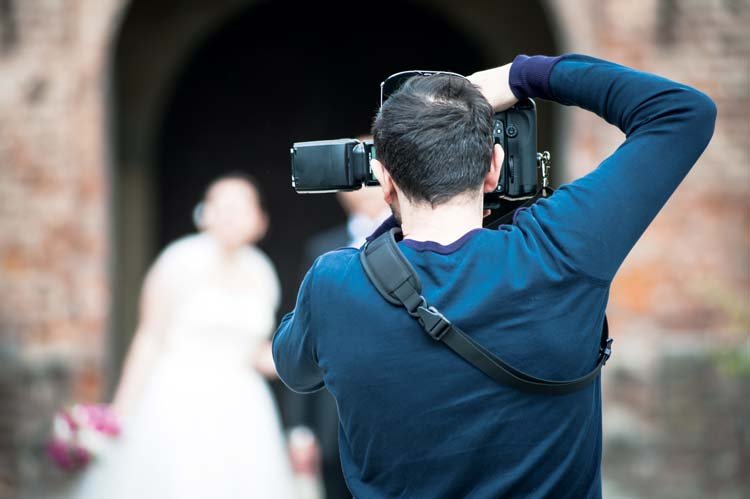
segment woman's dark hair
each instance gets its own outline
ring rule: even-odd
[[[476,86],[464,78],[448,75],[414,76],[384,102],[374,121],[372,129],[378,159],[382,162],[397,185],[412,202],[428,202],[434,207],[460,194],[479,188],[490,166],[493,145],[492,130],[492,108]]]

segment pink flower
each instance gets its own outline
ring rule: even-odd
[[[102,404],[77,404],[72,409],[75,419],[81,422],[83,426],[87,426],[104,434],[111,436],[117,436],[120,432],[120,425],[115,415],[110,409],[108,405]]]
[[[91,457],[84,449],[70,445],[69,442],[53,438],[47,443],[46,450],[47,454],[59,468],[64,471],[71,472],[77,471],[85,467],[89,462]]]
[[[70,472],[82,469],[107,445],[107,441],[120,434],[120,425],[116,417],[106,404],[77,404],[67,410],[61,409],[54,415],[52,435],[46,447],[47,454],[60,469]]]

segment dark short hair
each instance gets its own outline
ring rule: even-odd
[[[449,75],[414,76],[385,101],[375,118],[372,129],[377,156],[398,186],[412,202],[427,202],[434,206],[441,204],[456,196],[480,187],[490,165],[493,145],[492,130],[492,107],[476,86],[464,78]]]

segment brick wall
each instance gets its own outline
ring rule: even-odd
[[[549,2],[562,26],[564,50],[584,52],[668,77],[694,86],[710,95],[719,107],[715,137],[701,159],[629,257],[615,281],[611,314],[618,328],[626,328],[633,319],[642,319],[669,330],[690,333],[711,332],[730,336],[748,331],[747,299],[750,288],[750,246],[748,216],[750,205],[750,149],[747,138],[750,134],[750,39],[746,27],[750,19],[750,3],[741,1],[665,0],[600,2],[593,0]],[[569,139],[566,158],[570,178],[583,174],[613,151],[624,138],[614,127],[603,126],[597,117],[579,110],[568,111]]]
[[[101,384],[102,350],[108,310],[107,253],[107,206],[106,127],[104,97],[108,43],[120,0],[2,0],[0,6],[0,330],[4,363],[0,409],[1,426],[13,429],[13,436],[0,442],[0,454],[10,459],[0,475],[0,497],[19,485],[18,480],[33,482],[39,469],[30,464],[35,458],[52,409],[73,393],[79,398],[95,398]]]
[[[696,87],[711,96],[719,107],[715,137],[697,164],[628,257],[613,284],[608,311],[615,341],[614,356],[604,373],[605,497],[741,497],[750,487],[750,405],[742,394],[750,392],[750,173],[750,34],[750,2],[709,0],[572,0],[552,0],[546,4],[560,24],[563,50],[582,52],[662,75]],[[568,140],[564,157],[568,178],[580,177],[605,158],[624,138],[622,134],[586,111],[568,110],[565,117]]]

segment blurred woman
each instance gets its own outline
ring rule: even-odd
[[[229,175],[212,182],[194,216],[201,232],[178,240],[166,248],[149,271],[143,286],[140,321],[112,407],[122,420],[123,433],[104,456],[90,465],[75,495],[88,498],[246,498],[283,498],[292,496],[292,478],[274,402],[262,375],[275,376],[269,341],[280,296],[278,278],[268,257],[253,245],[265,234],[269,222],[261,207],[258,189],[251,179],[240,175]]]

